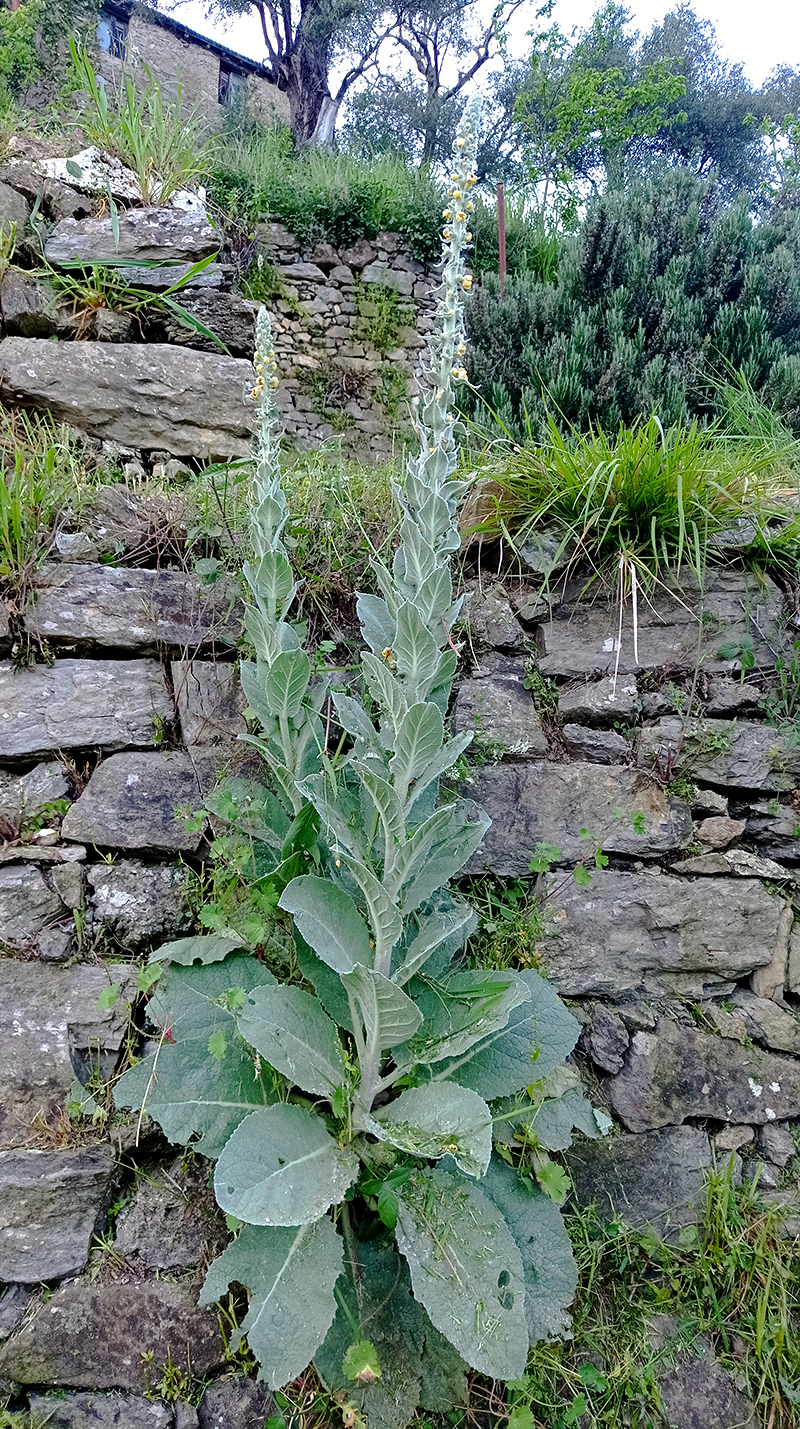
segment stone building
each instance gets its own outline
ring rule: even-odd
[[[141,73],[145,64],[161,86],[164,96],[175,99],[180,86],[183,102],[192,109],[196,104],[213,129],[221,127],[227,111],[232,108],[264,123],[274,119],[288,122],[288,101],[269,76],[266,66],[240,55],[213,40],[201,36],[173,18],[150,7],[127,0],[106,0],[99,12],[97,28],[101,74],[109,81],[118,82],[123,72]]]

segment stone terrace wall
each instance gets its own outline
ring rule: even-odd
[[[0,292],[0,397],[28,407],[47,409],[91,435],[139,452],[163,451],[178,456],[214,459],[248,455],[253,418],[245,396],[253,381],[256,303],[243,297],[232,253],[224,250],[176,296],[182,307],[224,343],[230,356],[170,312],[142,306],[133,311],[101,305],[96,312],[58,297],[49,283],[31,272],[12,270],[5,274]],[[416,391],[415,372],[431,321],[436,278],[408,257],[397,234],[387,234],[338,252],[325,243],[304,254],[295,237],[278,224],[261,224],[250,257],[262,263],[261,280],[273,318],[281,384],[278,394],[288,440],[303,450],[334,438],[346,454],[378,461],[409,435],[409,400]],[[132,209],[120,214],[118,242],[108,217],[94,217],[94,201],[61,179],[42,177],[47,161],[33,145],[0,166],[0,222],[15,222],[21,236],[40,192],[44,217],[54,225],[46,244],[47,260],[56,268],[75,260],[98,264],[123,258],[131,263],[122,273],[130,284],[158,295],[219,248],[220,236],[201,213],[164,209]],[[37,263],[28,240],[22,237],[18,258]],[[136,265],[143,259],[164,264],[148,271]]]

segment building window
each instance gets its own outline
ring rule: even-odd
[[[126,58],[128,34],[128,20],[114,15],[107,11],[101,11],[98,21],[97,30],[97,40],[101,51],[109,55],[123,60]]]
[[[235,108],[244,103],[246,86],[246,75],[221,62],[219,74],[218,97],[219,103],[230,108]]]

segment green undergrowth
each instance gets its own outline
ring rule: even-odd
[[[481,466],[508,491],[500,513],[483,528],[489,536],[507,535],[518,549],[535,542],[545,529],[551,542],[550,559],[558,565],[589,571],[614,585],[622,577],[628,591],[634,582],[647,589],[669,572],[688,568],[700,582],[708,565],[743,556],[751,564],[795,576],[800,552],[800,444],[745,387],[731,387],[728,415],[705,428],[695,423],[664,428],[656,416],[610,433],[598,427],[585,436],[571,429],[565,435],[551,414],[546,442],[487,449]]]
[[[511,1421],[516,1429],[558,1429],[578,1422],[582,1429],[610,1429],[627,1424],[641,1429],[660,1424],[658,1381],[683,1345],[691,1356],[699,1336],[708,1335],[718,1360],[755,1403],[761,1424],[783,1429],[797,1425],[800,1400],[800,1259],[797,1242],[781,1236],[781,1209],[764,1204],[751,1181],[735,1187],[728,1167],[710,1173],[701,1225],[682,1231],[679,1246],[669,1246],[618,1221],[604,1224],[591,1207],[576,1210],[566,1218],[579,1270],[579,1285],[573,1308],[573,1340],[535,1345],[524,1380],[510,1394],[517,1407]],[[649,1334],[653,1316],[674,1316],[676,1333],[663,1350],[655,1351]]]

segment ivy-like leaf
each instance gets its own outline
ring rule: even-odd
[[[475,1093],[452,1082],[434,1082],[428,1085],[406,1090],[386,1108],[371,1117],[367,1128],[380,1138],[417,1157],[436,1159],[450,1154],[462,1171],[471,1176],[481,1176],[488,1166],[492,1147],[492,1115],[486,1103]]]
[[[257,1075],[253,1056],[238,1035],[235,1017],[221,1001],[231,988],[249,990],[260,985],[275,984],[275,978],[260,962],[246,954],[232,954],[221,963],[184,967],[170,964],[147,1008],[148,1018],[162,1037],[158,1052],[127,1071],[114,1086],[114,1101],[120,1107],[145,1108],[171,1141],[192,1147],[211,1159],[219,1154],[238,1125],[252,1112],[278,1097],[268,1074]],[[209,1040],[219,1031],[225,1035],[228,1050],[222,1059],[209,1053]]]
[[[551,986],[536,971],[528,970],[515,974],[529,990],[530,998],[512,1009],[506,1026],[492,1031],[489,1036],[475,1043],[451,1070],[450,1075],[463,1086],[469,1086],[488,1101],[513,1094],[549,1073],[570,1055],[580,1035],[580,1025],[564,1006]]]
[[[245,940],[235,934],[229,935],[212,934],[188,937],[166,943],[150,954],[149,962],[169,962],[183,966],[189,966],[194,963],[210,964],[222,961],[231,953],[245,946]]]
[[[415,1297],[424,1305],[433,1323],[474,1369],[491,1377],[506,1380],[519,1378],[524,1371],[528,1352],[528,1334],[524,1306],[525,1292],[521,1254],[497,1206],[471,1181],[439,1166],[415,1172],[401,1192],[397,1236],[399,1248],[408,1260]]]
[[[295,1227],[258,1227],[245,1225],[237,1237],[211,1265],[200,1294],[200,1306],[207,1306],[222,1298],[231,1283],[239,1283],[250,1291],[250,1304],[246,1318],[231,1338],[230,1349],[235,1352],[244,1336],[260,1365],[259,1377],[272,1389],[279,1389],[302,1373],[326,1336],[336,1313],[335,1284],[341,1271],[343,1256],[342,1242],[329,1218],[323,1217],[312,1224]]]
[[[280,1103],[246,1117],[225,1146],[215,1169],[215,1191],[219,1207],[251,1225],[296,1226],[310,1223],[324,1214],[332,1202],[340,1200],[353,1180],[359,1166],[353,1152],[341,1149],[328,1133],[321,1118],[299,1106]]]
[[[568,1309],[574,1298],[578,1276],[568,1233],[558,1207],[529,1180],[523,1182],[515,1170],[494,1153],[487,1173],[481,1185],[500,1210],[521,1252],[526,1289],[525,1308],[530,1343],[564,1335],[570,1328]]]
[[[342,975],[341,981],[352,994],[359,1008],[368,1040],[375,1041],[380,1050],[384,1050],[412,1037],[422,1023],[422,1014],[408,996],[388,978],[373,970],[358,965],[349,973]]]
[[[243,1037],[270,1065],[307,1093],[328,1097],[344,1079],[344,1053],[335,1025],[322,1009],[317,999],[296,987],[280,986],[255,988],[238,1016],[238,1026]]]
[[[330,880],[310,875],[303,875],[292,880],[284,890],[279,901],[279,906],[292,914],[299,931],[311,948],[331,967],[340,974],[352,971],[356,963],[370,963],[371,957],[369,929],[348,894]]]

